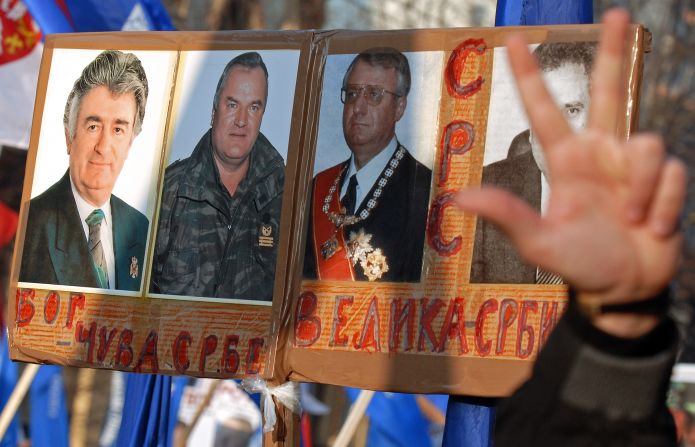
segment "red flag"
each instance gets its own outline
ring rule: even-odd
[[[0,103],[0,144],[24,148],[28,147],[34,101],[42,51],[41,34],[28,11],[26,5],[20,0],[2,0],[0,4],[0,95],[3,99]]]

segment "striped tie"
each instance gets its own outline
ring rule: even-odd
[[[536,284],[541,284],[560,285],[564,283],[562,277],[559,275],[552,273],[541,268],[537,266],[536,277]]]
[[[107,266],[101,238],[101,224],[105,216],[103,211],[100,209],[95,209],[85,220],[89,228],[89,236],[88,245],[97,274],[98,284],[100,288],[109,288],[109,283]]]

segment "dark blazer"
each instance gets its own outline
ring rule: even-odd
[[[471,283],[497,283],[534,284],[536,276],[536,267],[526,264],[506,236],[493,225],[480,217],[477,221],[470,280]],[[525,200],[536,210],[540,210],[541,198],[541,173],[535,162],[531,150],[514,157],[501,160],[483,168],[482,184],[495,186],[506,190]]]
[[[406,150],[403,158],[382,193],[377,206],[366,220],[344,228],[346,240],[351,232],[357,232],[361,227],[367,233],[372,235],[371,244],[375,249],[380,248],[387,259],[389,269],[379,281],[404,282],[419,282],[421,275],[426,223],[428,211],[431,176],[431,170],[419,162]],[[316,262],[312,245],[312,223],[310,219],[304,269],[304,277],[308,279],[316,279]],[[376,182],[354,214],[359,215],[377,186]],[[354,269],[356,279],[366,281],[367,279],[358,263]],[[321,209],[311,211],[311,218],[326,218]],[[348,158],[342,165],[349,163]]]
[[[96,271],[92,261],[87,242],[72,193],[68,171],[60,180],[43,193],[30,201],[29,210],[19,281],[28,282],[88,287],[98,287]],[[143,273],[145,248],[147,239],[148,219],[141,213],[112,194],[110,201],[113,225],[113,238],[116,279],[115,289],[124,290],[139,290]],[[130,269],[133,257],[136,257],[137,273],[133,279]]]

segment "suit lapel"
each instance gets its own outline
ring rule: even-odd
[[[53,240],[49,240],[49,251],[55,270],[58,284],[78,285],[89,287],[98,287],[97,279],[78,212],[70,186],[69,172],[60,181],[59,193],[55,205],[55,233],[49,235]]]
[[[143,271],[144,258],[144,237],[138,234],[144,230],[138,227],[136,222],[131,219],[126,208],[128,206],[118,198],[112,195],[111,200],[113,241],[116,283],[115,288],[122,290],[139,290]],[[148,231],[145,227],[144,231]]]
[[[536,163],[531,151],[528,151],[522,158],[524,166],[520,169],[520,173],[524,173],[523,177],[519,178],[521,191],[521,196],[528,201],[532,208],[540,212],[541,208],[542,191],[541,180],[541,172]]]

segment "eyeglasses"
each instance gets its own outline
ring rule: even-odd
[[[370,85],[348,85],[347,87],[341,88],[341,102],[344,104],[354,104],[360,96],[363,96],[369,105],[376,106],[380,104],[384,96],[384,93],[388,93],[396,97],[400,97],[402,96],[378,86]]]

